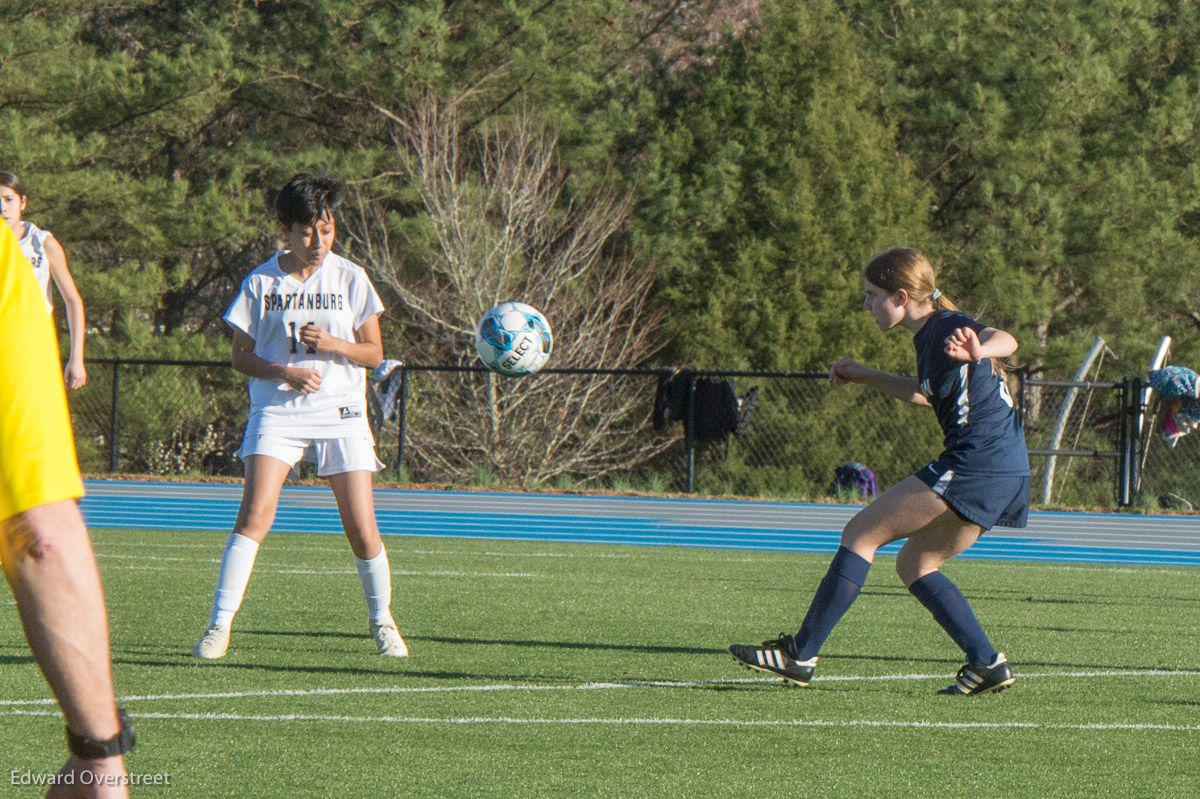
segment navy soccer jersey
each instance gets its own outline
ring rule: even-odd
[[[944,434],[944,451],[936,463],[939,469],[949,469],[961,474],[983,473],[1013,475],[1029,475],[1029,466],[1024,435],[1010,395],[1002,379],[994,375],[988,361],[964,362],[955,360],[945,353],[945,339],[957,328],[971,328],[978,333],[986,327],[965,314],[955,311],[935,311],[914,338],[921,392],[931,403]]]

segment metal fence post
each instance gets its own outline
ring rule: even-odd
[[[1117,486],[1117,503],[1119,507],[1128,507],[1130,503],[1130,474],[1129,470],[1132,459],[1130,451],[1130,443],[1131,439],[1130,430],[1134,418],[1131,406],[1131,379],[1126,377],[1120,385],[1121,390],[1120,409],[1120,420],[1118,428],[1118,447],[1120,454],[1118,461]]]
[[[117,473],[118,441],[119,428],[118,423],[119,393],[119,373],[120,363],[119,359],[113,362],[110,432],[110,473]]]
[[[695,373],[689,370],[687,374],[686,387],[685,443],[686,461],[686,492],[690,494],[694,491],[695,437],[694,433],[695,421]]]
[[[1144,381],[1139,377],[1134,377],[1132,381],[1131,401],[1133,405],[1130,415],[1130,431],[1129,454],[1130,458],[1129,475],[1129,504],[1136,502],[1141,492],[1141,447],[1145,405],[1146,399],[1144,395],[1146,390]]]
[[[1018,385],[1018,419],[1023,431],[1027,426],[1027,420],[1026,416],[1027,410],[1027,387],[1026,383],[1028,371],[1027,367],[1022,367],[1017,371]]]
[[[401,381],[398,404],[398,445],[396,463],[396,479],[400,479],[404,455],[406,431],[407,404],[409,385],[409,370],[401,364]]]

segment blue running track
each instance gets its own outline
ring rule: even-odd
[[[859,507],[808,503],[642,498],[548,494],[376,489],[376,518],[384,535],[447,537],[787,552],[831,553],[837,549],[841,528]],[[1157,566],[1200,566],[1200,516],[1177,516],[1032,512],[1029,527],[1022,530],[993,529],[962,557],[976,559]],[[89,527],[213,531],[228,531],[235,521],[241,494],[241,484],[164,483],[90,480],[80,506]],[[284,489],[273,531],[341,534],[340,519],[329,488],[288,486]],[[882,555],[895,553],[898,543],[882,549]]]

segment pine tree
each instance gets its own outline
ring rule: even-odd
[[[770,369],[824,370],[838,355],[852,353],[897,362],[902,348],[867,333],[866,315],[854,313],[862,305],[860,270],[872,254],[894,244],[923,245],[926,205],[923,188],[892,149],[893,133],[874,115],[874,86],[866,72],[862,41],[831,2],[778,2],[766,9],[760,31],[731,43],[711,62],[664,82],[661,117],[637,213],[637,237],[649,259],[660,262],[659,295],[671,309],[671,323],[678,336],[676,355],[700,366]]]

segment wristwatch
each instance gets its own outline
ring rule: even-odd
[[[118,708],[118,718],[120,725],[120,731],[113,737],[106,740],[95,740],[73,733],[68,726],[66,730],[66,738],[70,752],[81,759],[92,760],[126,754],[134,749],[135,743],[135,734],[129,718],[125,710]]]

